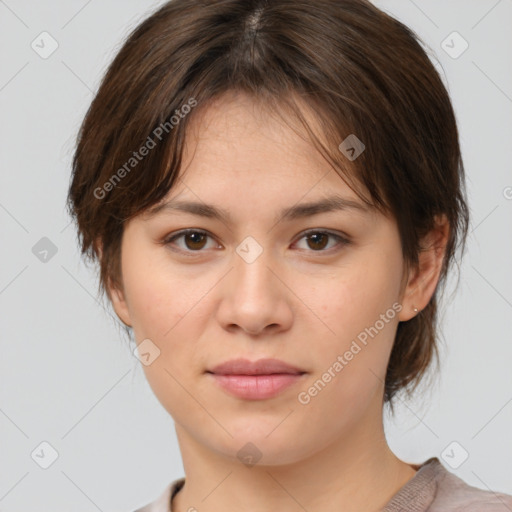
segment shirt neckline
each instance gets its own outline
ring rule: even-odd
[[[397,491],[382,510],[382,512],[403,512],[404,509],[410,512],[424,512],[432,502],[435,496],[437,485],[436,476],[444,468],[437,457],[433,457],[420,464],[409,464],[416,470],[416,474]],[[173,512],[172,507],[172,501],[174,497],[182,488],[185,482],[185,477],[181,477],[173,482],[170,489],[167,512]]]
[[[432,457],[421,464],[416,465],[412,464],[410,465],[417,470],[416,475],[401,487],[390,500],[382,510],[382,512],[401,512],[405,510],[409,512],[422,512],[426,511],[433,501],[437,490],[437,475],[444,470],[444,468],[437,457]]]

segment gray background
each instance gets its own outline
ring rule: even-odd
[[[110,315],[96,300],[96,273],[80,260],[74,231],[64,207],[74,140],[82,118],[113,55],[128,32],[161,3],[138,0],[47,1],[0,0],[0,110],[0,219],[1,233],[0,296],[0,510],[77,511],[127,511],[156,498],[171,480],[184,475],[172,419],[153,396],[140,367]],[[460,128],[472,217],[468,250],[462,264],[459,290],[446,308],[441,372],[434,380],[436,386],[413,401],[398,404],[396,419],[385,418],[390,447],[404,460],[417,463],[438,455],[447,468],[467,452],[470,456],[453,472],[474,486],[512,494],[512,313],[512,63],[511,40],[512,0],[415,0],[379,0],[376,4],[410,26],[434,50],[436,63],[452,96]],[[45,60],[30,47],[43,30],[49,32],[60,46]],[[456,59],[447,54],[440,44],[455,30],[469,43],[469,48]],[[43,263],[31,250],[45,236],[58,250]],[[39,445],[46,440],[58,453],[58,459],[46,470],[39,465],[50,460],[50,449]],[[461,41],[451,39],[452,53],[461,49]]]

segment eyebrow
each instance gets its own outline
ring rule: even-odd
[[[291,221],[296,219],[310,217],[322,213],[346,210],[354,210],[366,213],[369,213],[369,207],[361,203],[337,195],[333,195],[314,202],[303,203],[282,209],[276,217],[275,222],[282,221]],[[219,220],[226,224],[231,223],[231,218],[230,213],[226,210],[213,205],[200,202],[171,200],[149,209],[148,215],[150,218],[162,212],[184,212],[208,218]]]

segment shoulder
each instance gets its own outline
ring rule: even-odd
[[[135,510],[132,512],[172,512],[171,507],[171,500],[174,495],[180,490],[184,483],[184,477],[182,477],[173,481],[165,487],[163,491],[158,497],[157,499],[147,504],[142,507]]]
[[[437,487],[434,499],[429,509],[429,512],[507,512],[512,511],[512,495],[478,488],[470,485],[460,478],[446,469],[438,461],[437,480]]]
[[[420,465],[415,464],[411,465],[417,470],[417,474],[399,490],[383,510],[383,512],[507,512],[512,512],[512,496],[501,492],[496,492],[489,489],[481,489],[470,485],[453,473],[446,469],[436,457],[432,457]]]

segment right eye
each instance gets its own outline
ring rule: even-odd
[[[165,239],[163,245],[170,246],[172,250],[177,250],[184,253],[199,252],[205,247],[205,240],[211,235],[205,231],[196,229],[186,229],[173,234]],[[178,248],[172,247],[177,239],[182,239],[185,245],[178,246]]]

